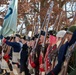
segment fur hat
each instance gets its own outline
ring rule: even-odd
[[[61,30],[58,32],[57,33],[56,37],[65,37],[63,36],[67,33],[66,32],[65,30]]]

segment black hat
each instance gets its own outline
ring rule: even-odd
[[[51,35],[56,36],[56,31],[52,30],[51,29],[48,33],[48,35]]]
[[[45,31],[41,31],[41,35],[45,36]]]
[[[34,35],[31,39],[31,40],[35,40],[35,39]]]
[[[37,38],[38,38],[39,34],[35,34],[34,37]]]
[[[23,36],[20,38],[26,40],[26,36]]]
[[[15,39],[15,38],[16,37],[12,36],[11,35],[10,40]]]
[[[6,37],[5,38],[5,39],[10,40],[10,37],[8,36]]]
[[[22,38],[21,37],[19,34],[15,34],[15,38],[16,37]]]
[[[53,31],[49,31],[48,34],[49,35],[53,35]]]

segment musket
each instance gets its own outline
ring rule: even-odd
[[[57,15],[53,28],[54,31],[55,29],[55,25],[56,27],[59,17],[59,15]]]
[[[50,6],[46,14],[43,24],[42,25],[40,33],[37,40],[36,40],[35,46],[33,48],[31,52],[33,53],[33,57],[36,51],[35,49],[36,49],[37,46],[41,35],[41,32],[43,30],[43,27],[44,27],[45,23],[47,24],[46,26],[46,28],[48,28],[48,24],[50,19],[50,15],[53,7],[53,1],[51,2]],[[45,45],[43,44],[43,48]],[[47,31],[48,29],[46,29]],[[45,41],[44,41],[45,44]],[[47,35],[47,34],[45,36]],[[46,22],[47,22],[47,23]],[[46,40],[46,39],[45,39]],[[34,61],[34,60],[33,61]]]
[[[41,51],[43,55],[42,58],[42,64],[44,64],[44,60],[45,62],[44,57],[45,45],[47,33],[48,33],[48,27],[50,19],[50,15],[51,16],[54,4],[54,2],[52,0],[49,8],[47,12],[48,14],[46,17],[45,24],[46,26],[45,27],[46,31],[45,29],[45,35],[44,40],[42,44]],[[44,65],[43,68],[45,68]]]
[[[61,15],[62,15],[62,11],[59,17],[59,15],[58,14],[54,24],[54,23],[53,30],[55,30],[55,27]],[[60,47],[61,46],[61,42],[58,48],[58,50]],[[51,54],[55,53],[56,51],[51,53]],[[59,24],[59,23],[58,23]],[[65,37],[65,36],[64,36]],[[49,53],[50,53],[50,52]]]
[[[67,71],[69,62],[72,55],[76,47],[76,41],[75,43],[71,45],[68,49],[66,53],[64,62],[62,68],[61,73],[59,74],[63,75],[67,75]]]
[[[62,10],[59,16],[59,20],[58,24],[56,28],[56,31],[58,31],[58,29],[60,26],[60,25],[62,18],[63,12]]]
[[[55,27],[58,21],[60,16],[58,14],[55,21],[55,22],[53,26],[53,30],[55,30]],[[53,47],[57,45],[55,43],[55,45],[51,47],[48,53],[49,53],[48,56],[51,63],[50,55]]]
[[[54,46],[56,46],[57,45],[51,46],[50,47],[50,51],[49,49],[48,56],[47,54],[45,58],[50,58],[47,60],[51,61],[49,54],[50,54]],[[53,30],[55,30],[55,27],[59,19],[59,15],[57,15],[56,19],[53,25]],[[48,63],[51,64],[51,62]],[[46,69],[46,64],[45,67]],[[48,51],[48,50],[47,49],[47,51]]]
[[[46,38],[48,31],[48,27],[50,19],[51,14],[53,9],[54,3],[53,1],[52,1],[49,8],[48,13],[47,11],[48,14],[46,18],[46,24],[45,22],[46,27],[45,36],[43,44],[43,47],[45,47]]]

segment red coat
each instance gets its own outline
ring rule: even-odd
[[[45,55],[45,70],[46,72],[51,69],[51,64],[48,56],[49,52],[51,46],[49,45],[47,49],[47,51]]]
[[[6,62],[8,62],[10,57],[8,54],[4,55],[3,58],[4,58]]]
[[[36,66],[33,60],[32,59],[32,52],[29,57],[29,62],[32,68],[35,68]]]
[[[45,55],[45,71],[48,72],[51,70],[51,66],[52,64],[51,64],[50,57],[48,56],[51,51],[56,49],[56,46],[53,47],[49,45],[47,49],[47,51]],[[52,48],[52,49],[51,48]],[[51,49],[51,50],[50,49]]]
[[[40,72],[44,72],[45,71],[43,61],[43,57],[40,53],[39,60],[39,68]]]

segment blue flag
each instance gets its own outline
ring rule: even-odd
[[[1,36],[5,37],[10,35],[16,32],[17,22],[17,12],[18,4],[18,0],[12,0],[10,4],[5,17],[4,20],[2,27],[2,29],[0,33],[0,37],[3,37]]]

